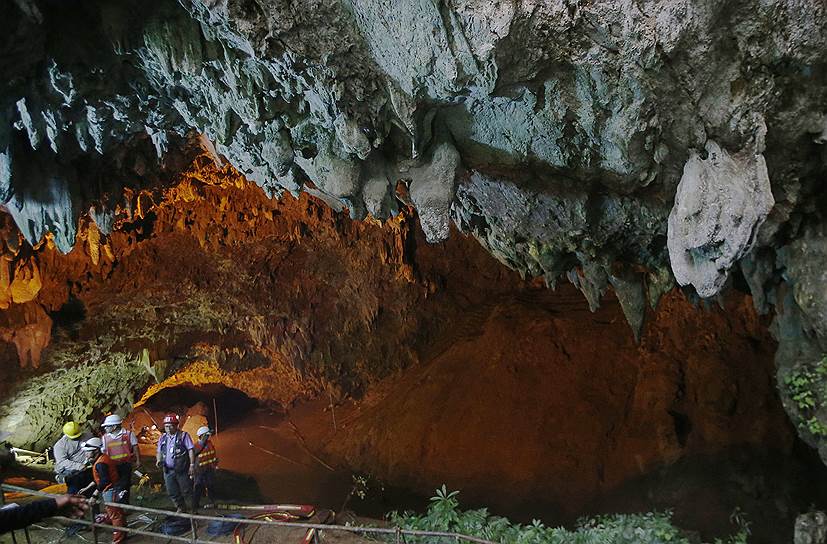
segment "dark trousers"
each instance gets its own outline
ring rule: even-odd
[[[205,490],[210,502],[215,502],[214,491],[215,468],[207,468],[199,471],[195,476],[193,498],[193,506],[196,511],[200,506],[202,497],[204,496]]]
[[[164,480],[167,492],[176,507],[184,511],[188,509],[187,505],[192,500],[192,483],[186,469],[182,471],[177,471],[164,467]]]
[[[67,488],[67,492],[70,494],[75,494],[92,482],[93,477],[91,468],[89,468],[64,477]]]
[[[122,497],[124,498],[118,502],[125,504],[129,504],[132,476],[132,463],[127,462],[116,465],[118,476],[118,487],[126,491],[126,494]]]

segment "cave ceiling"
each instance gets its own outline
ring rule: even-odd
[[[29,245],[47,238],[64,254],[83,241],[85,222],[93,221],[100,236],[110,236],[119,213],[135,208],[135,191],[163,189],[199,152],[232,166],[272,197],[307,193],[355,219],[388,220],[411,205],[428,243],[444,242],[454,230],[474,236],[491,255],[526,278],[542,278],[549,287],[564,279],[576,285],[594,310],[605,292],[614,290],[635,336],[641,334],[646,310],[677,285],[697,299],[715,299],[737,281],[749,290],[758,313],[773,312],[780,383],[794,373],[816,372],[827,350],[827,233],[824,183],[827,134],[827,10],[820,0],[687,0],[667,2],[640,0],[521,2],[393,0],[287,1],[161,0],[148,9],[145,2],[4,0],[0,37],[0,200]],[[782,386],[782,398],[795,423],[820,421],[821,396],[812,407],[795,402]],[[802,425],[801,434],[812,445],[821,446],[827,426]]]

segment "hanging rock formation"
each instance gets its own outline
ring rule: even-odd
[[[686,163],[669,220],[668,244],[673,271],[679,285],[693,285],[700,296],[709,298],[719,292],[725,283],[729,269],[752,248],[758,230],[768,215],[774,203],[763,155],[748,151],[742,156],[731,156],[710,140],[706,145],[707,161],[702,160],[694,153]]]

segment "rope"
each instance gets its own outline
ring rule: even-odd
[[[499,544],[482,538],[452,532],[413,530],[402,529],[398,527],[388,528],[328,524],[319,524],[269,521],[246,518],[239,518],[238,523],[253,525],[263,525],[324,530],[336,530],[354,533],[371,533],[392,535],[445,537],[480,544]],[[132,511],[146,512],[195,520],[215,521],[226,522],[229,518],[221,517],[182,513],[175,513],[165,510],[125,504],[102,501],[95,501],[99,504]],[[127,527],[119,527],[115,530],[195,544],[213,544],[208,541],[149,532]],[[29,495],[53,498],[61,496],[2,483],[1,488],[7,490],[25,493]],[[94,527],[100,527],[112,530],[114,526],[98,524],[84,520],[61,517],[54,517],[62,520]]]
[[[83,519],[68,518],[61,516],[55,516],[54,519],[74,523],[78,523],[89,527],[105,529],[115,531],[120,531],[133,534],[183,542],[201,544],[214,544],[213,542],[181,537],[172,535],[168,535],[126,527],[115,527],[111,525],[94,523]]]

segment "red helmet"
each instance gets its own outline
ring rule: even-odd
[[[169,424],[179,424],[179,419],[178,415],[170,413],[165,416],[163,422],[164,425]]]

